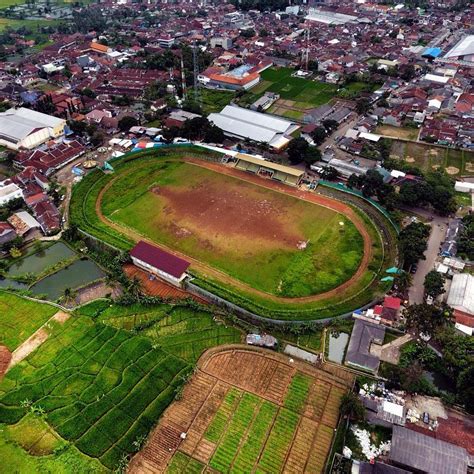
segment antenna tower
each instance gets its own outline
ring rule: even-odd
[[[197,46],[196,41],[193,41],[193,64],[194,86],[194,99],[199,106],[201,105],[201,101],[200,88],[198,77],[199,73],[199,67],[197,53]]]

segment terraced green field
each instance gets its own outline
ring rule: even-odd
[[[0,344],[5,345],[11,352],[15,349],[38,329],[55,314],[58,310],[52,306],[27,300],[16,295],[0,291]]]
[[[241,333],[235,329],[217,321],[213,318],[212,314],[205,311],[197,311],[184,307],[164,305],[151,307],[136,305],[128,307],[109,307],[99,315],[99,320],[114,327],[132,330],[152,339],[155,345],[172,354],[189,362],[195,362],[206,349],[219,345],[241,342]]]
[[[141,442],[179,391],[203,350],[218,344],[240,341],[241,335],[239,331],[214,322],[211,313],[166,305],[152,306],[110,306],[109,302],[98,301],[80,309],[64,325],[50,323],[50,337],[26,359],[10,370],[0,383],[0,427],[4,424],[9,430],[0,437],[0,452],[11,453],[18,465],[33,464],[29,459],[33,446],[40,450],[43,444],[53,453],[57,447],[71,442],[70,462],[91,464],[91,472],[117,468],[123,457],[138,450]],[[23,452],[8,447],[8,439],[18,437],[21,432]],[[45,426],[40,426],[31,417],[33,412],[44,414]],[[14,301],[20,305],[24,300],[14,296]],[[40,438],[37,432],[41,429],[46,431]]]

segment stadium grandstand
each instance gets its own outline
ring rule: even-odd
[[[288,185],[295,186],[299,185],[305,173],[304,171],[286,166],[264,160],[264,159],[245,154],[238,153],[235,157],[237,161],[235,167],[237,169],[255,174],[270,179],[281,182]]]

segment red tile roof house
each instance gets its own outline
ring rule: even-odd
[[[183,281],[187,275],[186,271],[191,264],[187,261],[143,241],[139,241],[130,252],[131,259],[136,266],[148,272],[156,275],[168,282],[176,286],[181,287]]]

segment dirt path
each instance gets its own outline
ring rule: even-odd
[[[249,293],[275,302],[286,303],[307,303],[319,301],[339,295],[360,280],[365,272],[372,257],[372,241],[361,218],[355,213],[351,207],[339,201],[320,195],[310,193],[253,175],[215,163],[186,159],[188,163],[227,175],[255,185],[298,198],[305,201],[325,207],[342,214],[349,218],[363,237],[364,245],[362,260],[357,270],[350,279],[333,289],[320,294],[301,297],[283,297],[259,290],[231,276],[226,273],[165,245],[155,242],[136,231],[112,221],[102,213],[101,205],[104,194],[118,178],[111,179],[101,190],[95,204],[96,214],[103,223],[126,236],[134,241],[142,240],[154,245],[158,244],[162,248],[174,255],[189,261],[196,270],[210,277],[215,278],[224,283]],[[134,172],[135,168],[128,172]]]
[[[62,324],[70,318],[70,314],[66,313],[62,311],[58,311],[32,335],[18,347],[13,352],[7,371],[26,358],[49,338],[49,333],[47,329],[49,322],[54,321]]]
[[[4,374],[7,372],[12,356],[11,352],[9,350],[6,346],[0,345],[0,380],[2,379]]]

